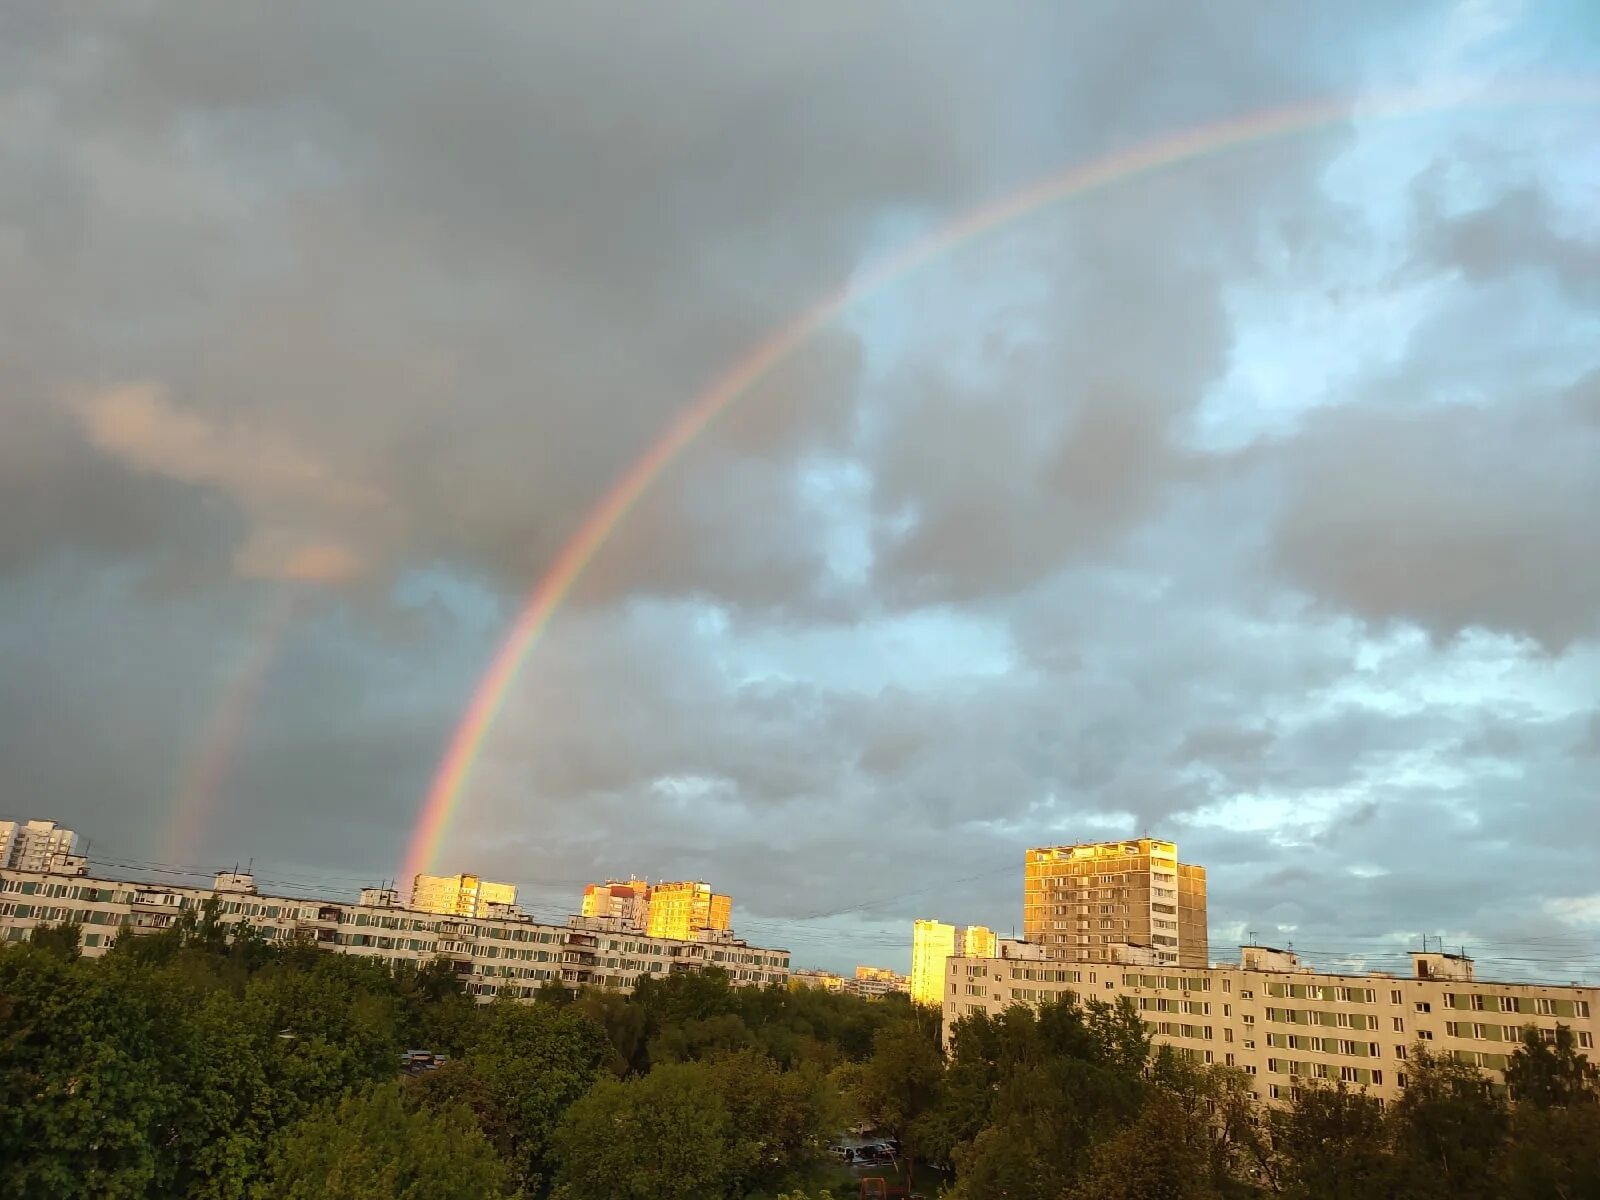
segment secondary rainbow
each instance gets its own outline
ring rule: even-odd
[[[162,855],[169,864],[188,866],[204,845],[204,832],[216,810],[223,786],[231,773],[246,727],[267,684],[273,662],[293,621],[298,598],[296,591],[285,585],[271,601],[258,625],[254,638],[225,683],[197,749],[182,772],[182,780],[163,843]]]
[[[1600,103],[1600,81],[1584,78],[1511,84],[1474,82],[1355,98],[1328,99],[1256,113],[1167,135],[1078,164],[966,215],[861,273],[749,349],[685,407],[637,461],[619,478],[577,529],[535,586],[480,681],[438,767],[411,836],[399,879],[406,880],[430,867],[470,781],[477,758],[519,672],[566,595],[616,527],[666,467],[722,412],[850,305],[928,261],[1039,210],[1154,171],[1265,140],[1335,126],[1346,121],[1388,119],[1447,110]]]

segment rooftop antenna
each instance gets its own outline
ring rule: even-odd
[[[1257,931],[1253,930],[1249,930],[1247,933],[1248,942],[1252,945],[1256,944],[1257,935]]]

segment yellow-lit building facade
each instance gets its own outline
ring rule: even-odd
[[[414,879],[410,904],[413,910],[467,917],[487,916],[489,904],[516,905],[516,889],[514,885],[481,880],[477,875],[465,874],[443,877],[418,874]]]
[[[957,953],[957,932],[956,926],[933,920],[916,920],[913,931],[912,966],[910,977],[910,996],[917,1004],[940,1004],[945,996],[945,962]]]
[[[992,930],[982,926],[959,927],[932,920],[917,920],[913,929],[912,968],[909,978],[909,992],[913,1001],[920,1004],[940,1005],[943,1001],[945,982],[945,963],[952,955],[985,958],[996,956],[998,950],[998,937]]]
[[[650,887],[648,900],[647,935],[654,937],[692,939],[703,930],[729,930],[731,926],[731,896],[712,892],[708,884],[698,881],[664,882]]]
[[[1024,891],[1024,935],[1027,941],[1042,946],[1048,958],[1071,962],[1103,962],[1123,956],[1118,944],[1149,948],[1150,958],[1160,966],[1204,967],[1208,962],[1205,868],[1179,862],[1175,842],[1145,838],[1124,841],[1029,848],[1025,856]]]
[[[998,938],[995,932],[983,926],[969,926],[960,930],[958,953],[966,957],[987,958],[995,957],[998,952]]]
[[[620,919],[641,929],[646,925],[650,887],[647,881],[631,877],[628,881],[607,880],[604,884],[590,884],[585,887],[581,904],[581,915],[588,917],[603,917]]]
[[[1482,1069],[1498,1082],[1526,1027],[1532,1026],[1549,1040],[1559,1024],[1573,1029],[1578,1051],[1592,1062],[1600,1061],[1600,988],[1477,980],[1471,960],[1449,954],[1412,953],[1412,976],[1313,972],[1292,951],[1250,945],[1241,949],[1240,964],[1196,969],[953,957],[946,964],[943,1028],[947,1046],[961,1019],[979,1013],[997,1015],[1013,1005],[1034,1006],[1066,995],[1080,1001],[1129,999],[1154,1039],[1196,1062],[1236,1067],[1248,1076],[1254,1094],[1266,1103],[1287,1102],[1302,1085],[1344,1083],[1391,1103],[1405,1092],[1410,1058],[1417,1044]]]
[[[848,981],[846,991],[863,998],[878,998],[895,993],[906,993],[909,989],[908,977],[891,969],[859,964],[855,969],[854,978]]]

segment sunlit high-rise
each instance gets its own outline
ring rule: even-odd
[[[645,879],[631,878],[626,881],[608,880],[604,883],[586,885],[581,904],[581,914],[587,917],[607,917],[621,920],[642,931],[647,927],[650,886]]]
[[[1148,838],[1032,848],[1025,853],[1024,928],[1026,939],[1043,947],[1049,958],[1071,961],[1111,961],[1127,957],[1126,947],[1145,949],[1154,963],[1201,967],[1208,964],[1205,868],[1178,862],[1176,843]]]
[[[649,936],[692,940],[703,930],[727,930],[731,928],[731,896],[711,892],[709,884],[701,881],[655,883],[649,890],[647,928]]]
[[[909,989],[912,1000],[920,1004],[941,1004],[944,999],[946,961],[952,956],[993,957],[997,954],[998,940],[994,931],[982,926],[959,927],[932,920],[917,920],[913,932],[912,962]]]
[[[418,874],[414,879],[410,907],[422,911],[472,917],[486,915],[490,904],[511,905],[516,904],[516,888],[513,884],[485,881],[470,873],[444,877]]]

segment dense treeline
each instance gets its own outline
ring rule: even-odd
[[[1097,1200],[1246,1197],[1600,1197],[1600,1086],[1568,1037],[1524,1045],[1500,1089],[1473,1069],[1414,1050],[1404,1099],[1388,1108],[1347,1088],[1308,1088],[1286,1109],[1265,1113],[1253,1104],[1244,1075],[1156,1050],[1131,1006],[1057,1004],[960,1021],[945,1056],[935,1016],[895,998],[873,1002],[815,991],[736,989],[715,971],[644,981],[632,996],[548,987],[533,1004],[474,1004],[446,964],[396,968],[303,945],[270,945],[248,930],[221,925],[212,911],[156,936],[125,937],[101,960],[79,959],[74,928],[43,932],[27,944],[0,947],[0,1196],[349,1200],[557,1197],[561,1200],[724,1200],[854,1187],[825,1153],[829,1140],[859,1119],[893,1136],[922,1172],[914,1187],[963,1199]],[[451,1056],[445,1067],[411,1078],[399,1071],[401,1051],[421,1046]]]

